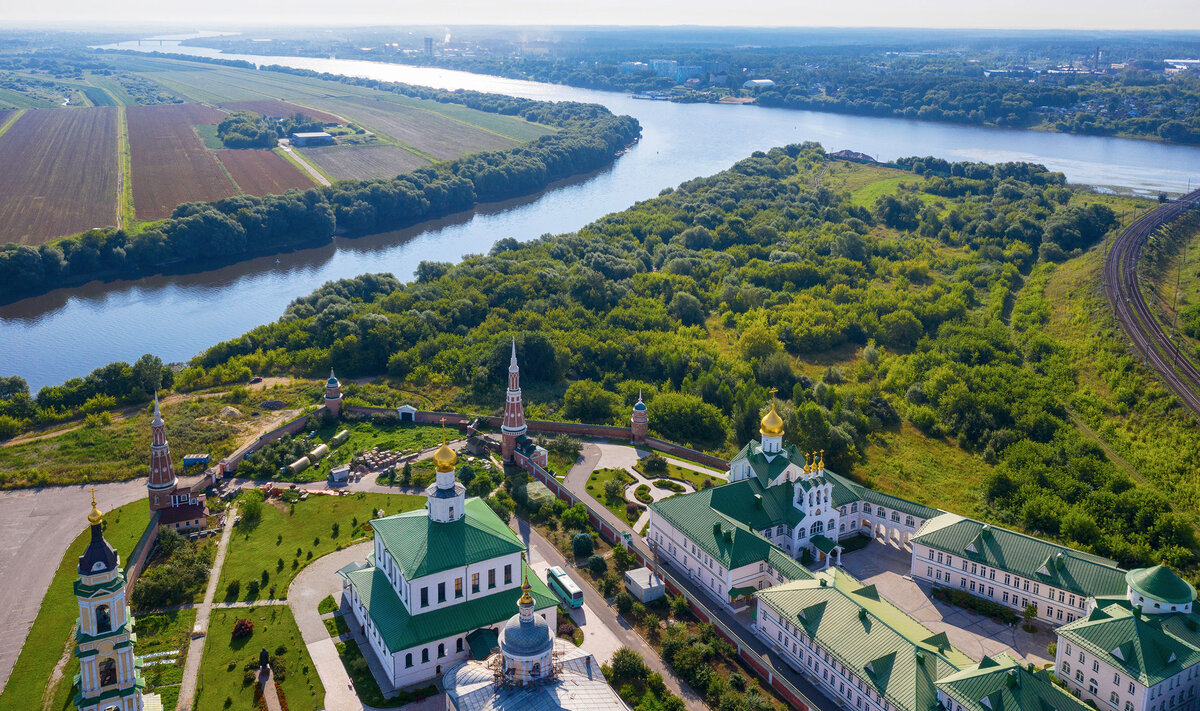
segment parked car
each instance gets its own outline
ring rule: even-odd
[[[249,381],[249,384],[255,384],[263,382],[263,378],[260,376],[254,376],[256,377],[252,377]]]

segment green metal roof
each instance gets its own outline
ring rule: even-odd
[[[968,711],[1084,711],[1091,708],[1055,684],[1046,671],[1030,671],[1005,653],[994,657],[986,657],[978,664],[940,679],[936,683],[937,688]]]
[[[499,646],[498,633],[496,630],[489,628],[478,629],[468,634],[466,638],[473,659],[480,662],[490,656],[491,652]]]
[[[1158,683],[1200,662],[1200,617],[1194,614],[1176,613],[1144,615],[1134,612],[1126,602],[1113,604],[1095,610],[1088,616],[1058,628],[1057,633],[1061,638],[1089,650],[1112,666],[1139,680],[1146,686]]]
[[[346,575],[390,652],[395,652],[422,644],[505,622],[515,613],[522,590],[518,587],[411,616],[381,569],[373,567],[350,572]],[[559,601],[535,574],[528,577],[537,610],[555,607]]]
[[[426,509],[410,511],[371,521],[372,528],[409,581],[434,573],[523,551],[525,547],[521,540],[481,499],[474,497],[466,500],[463,517],[453,522],[441,523],[430,520]]]
[[[1170,605],[1188,605],[1196,599],[1196,592],[1194,587],[1162,564],[1148,568],[1141,568],[1129,571],[1124,578],[1128,586],[1146,597],[1150,597]]]
[[[817,534],[810,539],[811,543],[817,547],[821,551],[827,554],[831,553],[837,545],[834,541],[823,535]]]
[[[917,711],[929,711],[937,706],[935,681],[974,663],[966,655],[951,646],[944,634],[936,634],[882,598],[873,585],[865,585],[842,570],[832,569],[815,574],[815,579],[792,582],[758,591],[757,598],[781,617],[805,632],[899,708]]]
[[[952,514],[942,514],[924,524],[913,539],[913,545],[919,544],[1084,596],[1120,595],[1126,588],[1124,573],[1115,561]]]
[[[654,503],[650,508],[727,569],[731,570],[761,561],[768,562],[786,577],[794,579],[811,577],[809,573],[783,551],[742,522],[718,509],[739,512],[745,508],[746,494],[755,492],[753,480],[749,480],[686,494],[679,494]]]

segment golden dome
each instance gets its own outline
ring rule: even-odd
[[[765,436],[777,437],[784,435],[784,422],[780,415],[776,412],[774,399],[775,389],[772,389],[772,401],[770,411],[762,418],[761,422],[760,433]]]
[[[443,443],[432,456],[436,471],[444,473],[453,471],[457,464],[458,460],[457,454],[450,448],[446,442],[445,427],[443,418]]]
[[[95,500],[94,487],[91,491],[92,495],[92,508],[88,516],[89,523],[92,525],[97,525],[101,523],[103,519],[103,513],[99,510]]]
[[[531,587],[528,580],[528,571],[526,570],[524,574],[523,584],[521,585],[522,595],[518,602],[523,605],[529,605],[534,603],[534,600],[531,595]]]

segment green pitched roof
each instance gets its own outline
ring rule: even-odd
[[[1148,686],[1158,683],[1200,662],[1200,617],[1194,614],[1174,613],[1147,615],[1136,613],[1128,607],[1128,603],[1114,603],[1085,617],[1057,629],[1057,633],[1060,637],[1088,650]]]
[[[372,528],[407,579],[412,580],[430,574],[526,550],[520,539],[479,497],[466,500],[463,517],[454,522],[440,523],[429,520],[427,509],[410,511],[371,521]]]
[[[523,592],[518,587],[411,616],[385,575],[380,569],[373,567],[350,572],[346,575],[390,652],[395,652],[425,643],[476,630],[483,627],[502,623],[518,612],[517,602]],[[541,610],[556,606],[559,602],[535,573],[528,577],[536,609]]]
[[[1114,561],[953,514],[942,514],[924,524],[913,539],[913,544],[919,544],[1084,596],[1120,595],[1126,588],[1124,573]]]
[[[944,694],[952,698],[967,711],[1085,711],[1091,708],[1057,686],[1045,671],[1030,671],[1005,654],[985,658],[978,664],[938,680],[935,685]]]
[[[793,579],[812,577],[810,573],[792,559],[783,551],[742,522],[723,511],[740,512],[744,507],[746,493],[754,493],[752,479],[687,494],[679,494],[654,503],[650,507],[655,516],[660,516],[727,569],[734,569],[761,561],[768,562],[786,577]]]
[[[936,707],[935,681],[973,663],[967,656],[950,646],[947,641],[880,597],[873,586],[866,586],[845,572],[834,569],[815,574],[815,579],[792,582],[759,591],[755,596],[779,616],[803,630],[847,666],[869,681],[873,688],[899,708],[925,711]]]
[[[1128,586],[1146,597],[1150,597],[1170,605],[1186,605],[1192,603],[1196,598],[1196,592],[1194,587],[1163,565],[1148,568],[1142,568],[1129,571],[1124,578]]]

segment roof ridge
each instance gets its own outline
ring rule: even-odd
[[[1067,551],[1075,558],[1084,562],[1089,562],[1106,567],[1121,570],[1117,561],[1062,544],[1043,539],[1005,527],[981,521],[967,517],[961,517],[961,519],[937,530],[941,530],[964,523],[976,524],[982,527],[987,526],[993,535],[997,532],[1002,532],[1054,548]],[[1105,565],[1109,562],[1113,565]]]

